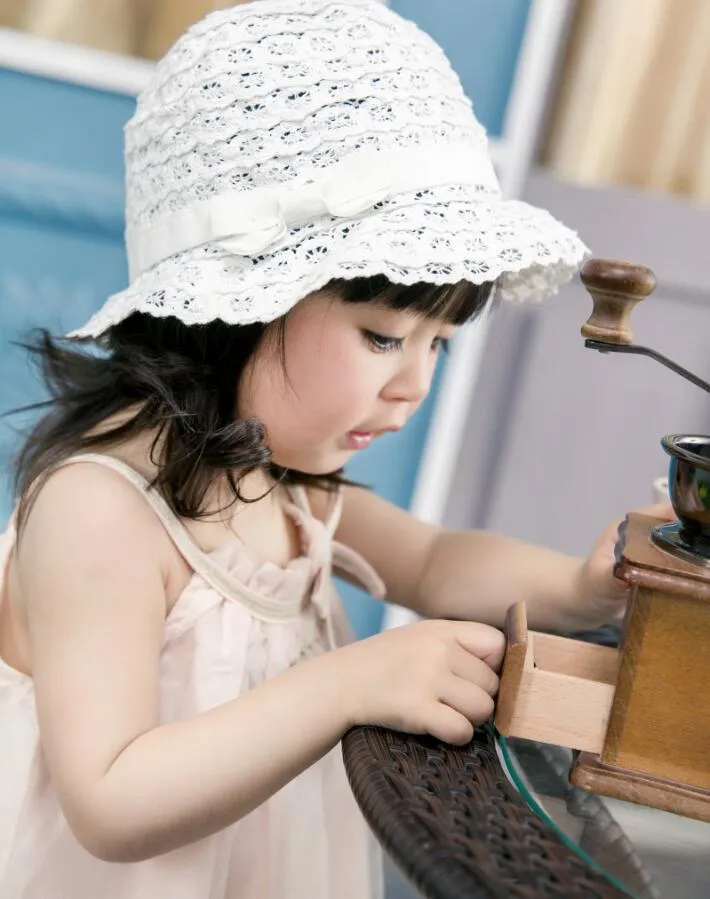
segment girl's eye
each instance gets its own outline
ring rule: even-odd
[[[367,330],[363,330],[363,335],[371,348],[378,352],[390,352],[400,350],[404,343],[403,338],[399,338],[391,337]]]
[[[441,337],[436,337],[432,343],[432,350],[435,351],[441,350],[448,353],[449,347],[449,339]]]

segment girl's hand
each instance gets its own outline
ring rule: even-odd
[[[351,724],[373,724],[411,733],[431,735],[449,743],[466,744],[472,737],[474,724],[485,722],[493,712],[493,700],[498,688],[498,671],[504,655],[505,639],[501,632],[487,625],[469,622],[429,620],[390,630],[332,653],[348,666],[343,671],[344,695],[348,696]]]
[[[628,585],[614,576],[615,548],[619,538],[618,529],[621,521],[616,521],[607,527],[596,542],[580,573],[580,597],[583,607],[589,614],[591,626],[622,620],[624,614],[628,597]],[[668,521],[676,520],[676,516],[670,503],[661,503],[635,511]]]

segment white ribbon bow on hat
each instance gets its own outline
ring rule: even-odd
[[[244,191],[229,191],[189,205],[128,236],[128,252],[131,281],[169,256],[209,243],[214,243],[238,256],[259,256],[273,246],[292,229],[327,215],[344,219],[355,219],[381,202],[400,194],[445,185],[477,185],[488,195],[498,196],[501,191],[485,144],[468,143],[449,145],[418,145],[384,151],[367,148],[354,152],[339,162],[319,172],[317,177],[305,183],[295,184],[291,182]]]

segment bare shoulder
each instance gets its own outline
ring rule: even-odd
[[[44,566],[50,559],[56,564],[61,556],[71,565],[80,557],[104,565],[125,565],[128,559],[137,562],[150,559],[152,565],[165,565],[170,557],[171,543],[162,525],[143,495],[121,475],[106,467],[88,462],[77,462],[55,470],[39,486],[30,506],[18,540],[17,558],[21,571],[33,566],[41,560]]]

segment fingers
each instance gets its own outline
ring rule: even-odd
[[[506,642],[504,634],[498,629],[478,623],[470,622],[459,622],[456,631],[456,638],[459,645],[469,653],[482,660],[492,669],[496,671],[500,670],[505,652]]]
[[[474,727],[470,720],[448,705],[438,703],[427,712],[427,731],[436,738],[454,745],[464,745],[472,740]]]
[[[464,682],[477,686],[491,697],[497,695],[499,684],[499,679],[490,664],[459,646],[453,654],[451,664],[451,670],[453,674]]]
[[[472,734],[472,724],[481,724],[489,719],[494,709],[494,697],[498,691],[499,679],[491,665],[500,666],[505,646],[505,638],[501,632],[485,626],[475,624],[473,628],[464,628],[457,635],[459,644],[451,658],[451,674],[442,681],[438,697],[444,708],[449,707],[458,717],[438,713],[441,724],[437,725],[449,728],[447,740],[458,745],[470,741]]]
[[[494,699],[478,685],[460,678],[451,677],[446,681],[441,692],[441,701],[465,717],[466,720],[475,724],[481,724],[488,720],[494,711]]]

